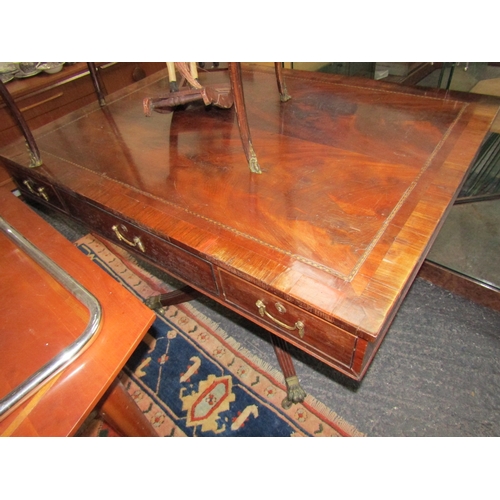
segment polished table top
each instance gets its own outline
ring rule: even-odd
[[[44,161],[39,174],[123,217],[132,219],[144,228],[230,272],[371,343],[381,340],[428,250],[498,110],[498,99],[407,88],[375,81],[298,71],[284,71],[291,101],[280,103],[273,70],[248,66],[243,71],[244,90],[253,142],[263,174],[251,174],[247,168],[233,110],[205,109],[202,103],[177,112],[144,117],[142,99],[168,93],[166,74],[158,74],[109,97],[107,107],[90,106],[39,130],[35,135]],[[27,156],[18,146],[2,151],[3,156],[27,166]],[[201,83],[227,81],[225,72],[201,73]]]
[[[155,314],[134,297],[11,193],[9,189],[1,188],[0,193],[0,215],[11,226],[94,295],[102,306],[102,319],[95,340],[63,370],[50,379],[29,398],[0,422],[0,436],[67,436],[75,433],[117,375],[154,320]],[[1,295],[0,356],[0,398],[4,397],[81,335],[89,319],[89,312],[79,300],[56,279],[17,245],[1,233],[0,240]]]

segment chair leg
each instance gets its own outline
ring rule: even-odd
[[[248,163],[251,172],[258,173],[263,173],[258,163],[256,154],[253,148],[247,116],[244,97],[240,63],[232,62],[228,64],[232,91],[234,96],[234,102],[238,126],[243,147]]]
[[[295,403],[303,402],[306,396],[306,392],[302,389],[293,364],[293,361],[288,351],[287,345],[285,341],[279,337],[275,336],[274,334],[270,334],[273,347],[281,369],[284,375],[287,388],[287,396],[283,400],[281,404],[284,409],[288,409]]]
[[[179,89],[177,84],[176,75],[175,64],[172,62],[167,62],[166,64],[168,72],[169,80],[169,87],[171,92],[177,92]]]

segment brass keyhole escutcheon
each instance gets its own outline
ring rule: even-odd
[[[282,313],[286,313],[286,309],[284,305],[282,303],[278,302],[274,304],[278,312]]]

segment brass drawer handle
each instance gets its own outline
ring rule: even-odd
[[[136,236],[133,238],[133,242],[129,240],[121,234],[120,230],[118,225],[113,225],[112,228],[117,238],[130,246],[134,247],[138,247],[144,254],[145,250],[145,249],[144,245],[141,240],[140,237]],[[125,230],[126,232],[126,227],[122,226]]]
[[[305,334],[305,324],[301,321],[297,321],[293,327],[286,324],[274,317],[266,310],[266,306],[262,300],[259,300],[255,303],[259,310],[259,312],[262,317],[266,316],[274,322],[280,326],[288,330],[292,331],[296,329],[298,330],[300,338],[303,338]]]
[[[31,180],[24,180],[23,183],[32,194],[39,197],[43,198],[45,201],[49,202],[49,197],[46,192],[44,187],[35,188]]]

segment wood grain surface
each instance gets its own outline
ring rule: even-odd
[[[499,108],[498,99],[432,90],[411,89],[376,81],[292,70],[283,72],[292,100],[280,102],[273,69],[244,67],[242,75],[249,122],[254,146],[263,174],[254,174],[248,171],[233,111],[194,105],[184,110],[144,117],[142,99],[168,93],[166,71],[110,96],[106,108],[93,105],[39,130],[36,135],[45,165],[29,172],[30,179],[54,185],[61,208],[110,239],[117,241],[105,217],[116,218],[130,240],[135,233],[146,241],[145,251],[129,248],[187,283],[355,378],[361,377],[414,278]],[[294,333],[279,327],[255,308],[235,304],[250,300],[226,296],[220,275],[223,271],[331,325],[331,332],[305,328],[311,345],[322,344],[323,357]],[[26,176],[27,157],[17,145],[3,152],[5,166],[20,176]],[[225,72],[200,73],[200,82],[212,83],[228,81]],[[344,351],[351,335],[356,344],[350,357]],[[337,351],[342,353],[335,363],[328,358]],[[338,328],[347,336],[337,343]],[[165,248],[173,245],[174,253]]]

